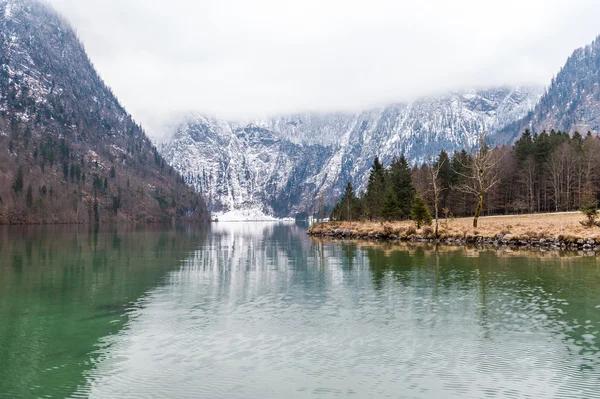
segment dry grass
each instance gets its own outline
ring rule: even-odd
[[[441,218],[439,231],[441,238],[457,238],[480,237],[491,238],[501,235],[508,235],[507,238],[528,240],[546,238],[560,238],[566,241],[581,239],[593,239],[600,242],[600,227],[586,228],[579,223],[585,218],[581,213],[575,212],[571,213],[537,214],[511,216],[480,217],[478,228],[474,229],[472,225],[473,218],[461,218],[445,220]],[[316,233],[337,229],[348,230],[357,236],[371,236],[377,234],[394,234],[400,238],[407,238],[415,235],[432,236],[433,230],[430,226],[417,230],[413,222],[404,221],[402,222],[334,222],[313,227],[312,231]]]

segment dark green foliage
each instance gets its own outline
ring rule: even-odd
[[[421,228],[422,225],[428,225],[428,226],[432,224],[432,218],[430,210],[425,200],[421,196],[420,194],[417,194],[414,199],[411,211],[411,217],[413,221],[417,224],[417,228]]]
[[[116,177],[116,172],[114,167],[111,167],[110,172],[110,178],[113,179]]]
[[[33,206],[33,193],[31,185],[28,185],[27,191],[26,194],[26,204],[29,209],[31,209]]]
[[[388,187],[385,194],[382,204],[381,211],[381,218],[388,221],[397,220],[401,214],[401,207],[399,201],[398,203],[397,195],[392,188],[393,187]]]
[[[156,193],[154,197],[158,203],[161,210],[165,210],[168,208],[169,204],[168,199],[163,196],[157,193]]]
[[[442,209],[448,207],[448,199],[452,188],[455,184],[456,177],[456,173],[452,170],[452,166],[451,161],[448,155],[445,151],[441,151],[435,166],[441,165],[438,176],[440,184],[440,200],[439,205]]]
[[[81,166],[77,163],[72,163],[71,165],[70,174],[72,183],[73,182],[80,182],[82,177],[82,171]]]
[[[161,161],[163,162],[163,166],[164,166],[164,162],[159,154],[157,149],[156,147],[152,147],[152,150],[154,158],[155,164],[160,167],[161,165]]]
[[[23,191],[24,183],[23,168],[19,167],[17,171],[17,173],[13,181],[12,187],[13,191],[17,194],[19,194]]]
[[[93,177],[93,188],[95,192],[102,190],[103,186],[103,185],[102,181],[98,175],[98,174],[95,173]]]
[[[27,150],[31,139],[32,134],[32,130],[30,126],[28,125],[25,130],[23,137],[24,148]]]
[[[401,157],[393,161],[387,170],[376,156],[371,169],[366,193],[359,198],[355,194],[352,184],[349,180],[340,202],[336,204],[331,214],[331,219],[344,221],[365,219],[376,220],[398,220],[405,219],[409,216],[414,196],[416,191],[413,182],[410,168],[405,158]]]
[[[336,205],[332,211],[331,215],[331,219],[343,221],[347,221],[358,220],[360,217],[360,202],[356,196],[351,181],[348,181],[346,187],[344,194],[340,202]]]
[[[112,199],[112,203],[113,213],[116,215],[121,206],[121,198],[118,196],[113,196]]]
[[[372,220],[377,219],[380,217],[381,210],[384,194],[386,190],[386,181],[385,170],[378,157],[376,157],[372,166],[369,178],[367,189],[364,200],[364,204],[367,217]]]
[[[412,206],[412,202],[416,191],[412,179],[411,170],[405,157],[401,156],[399,159],[395,159],[392,163],[389,170],[389,183],[388,185],[391,190],[386,190],[385,194],[387,197],[387,215],[383,217],[390,220],[402,219],[408,217]],[[392,193],[395,198],[389,197]]]
[[[600,224],[597,220],[598,216],[598,202],[596,198],[591,194],[586,194],[583,201],[582,205],[579,211],[582,212],[586,218],[586,220],[579,223],[586,227],[590,227],[599,226]]]
[[[99,207],[98,202],[96,196],[94,199],[93,208],[94,225],[99,225],[100,221]]]

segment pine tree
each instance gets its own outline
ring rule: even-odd
[[[398,219],[405,218],[409,216],[416,190],[413,184],[411,170],[405,157],[401,156],[399,159],[395,159],[390,166],[389,181],[392,191],[396,197],[395,201],[397,205],[397,210],[390,216],[394,219]]]
[[[99,225],[100,221],[99,208],[97,199],[95,196],[94,200],[93,209],[94,219],[94,223],[97,227]]]
[[[585,216],[586,220],[579,223],[586,227],[591,227],[599,225],[597,221],[598,215],[598,202],[594,195],[588,192],[584,198],[583,203],[580,210]]]
[[[13,191],[17,194],[20,194],[23,190],[24,185],[23,168],[19,167],[17,171],[17,173],[13,181],[12,187]]]
[[[29,185],[27,189],[26,198],[26,204],[29,209],[31,209],[33,206],[33,193],[31,185]]]
[[[411,217],[413,221],[417,224],[417,228],[421,228],[422,225],[428,225],[428,226],[432,224],[432,217],[428,206],[426,202],[419,193],[415,196],[411,211]]]
[[[335,209],[333,213],[337,215],[337,219],[342,220],[351,221],[356,219],[356,203],[357,201],[352,184],[350,180],[348,180],[343,197],[338,205],[336,211]]]
[[[528,157],[534,154],[535,150],[535,145],[530,130],[526,129],[523,133],[521,137],[517,140],[514,146],[515,155],[518,162],[520,164],[527,160]]]
[[[69,172],[69,166],[67,160],[63,161],[63,166],[62,164],[63,172],[63,177],[66,182],[68,180]]]
[[[387,221],[397,220],[398,218],[400,207],[397,199],[397,195],[392,188],[393,187],[388,187],[385,194],[382,204],[381,211],[381,217]]]
[[[380,217],[381,207],[385,190],[385,170],[378,157],[376,157],[372,166],[370,174],[364,201],[366,214],[372,220]]]
[[[452,169],[451,161],[447,153],[442,150],[439,155],[436,165],[436,167],[439,167],[439,176],[441,190],[440,201],[439,205],[441,209],[448,207],[448,198],[451,192],[451,188],[456,184],[456,173]]]
[[[114,196],[112,197],[113,205],[113,212],[116,216],[118,213],[119,208],[120,210],[121,203],[120,205],[121,200],[119,196]]]

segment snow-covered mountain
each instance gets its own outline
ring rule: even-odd
[[[449,151],[475,146],[478,133],[486,131],[492,134],[528,114],[540,98],[543,91],[535,86],[468,91],[404,104],[396,104],[357,113],[300,114],[258,121],[248,124],[230,123],[202,116],[187,118],[177,126],[171,138],[160,145],[159,150],[169,163],[184,175],[187,182],[204,195],[210,209],[218,214],[243,211],[252,218],[262,214],[280,217],[292,216],[296,213],[313,210],[318,197],[326,204],[336,199],[347,180],[351,179],[359,190],[365,187],[369,169],[375,156],[379,156],[388,165],[393,158],[403,154],[412,162],[417,163],[436,156],[442,149]]]

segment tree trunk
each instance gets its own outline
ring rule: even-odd
[[[350,199],[347,199],[347,212],[348,216],[347,220],[350,222],[352,221],[350,209]]]
[[[439,237],[439,204],[438,206],[439,200],[439,195],[436,187],[435,200],[435,236],[437,240]]]
[[[477,228],[478,226],[478,220],[480,216],[483,205],[483,195],[481,192],[478,197],[478,202],[474,218],[473,223],[473,228]]]

